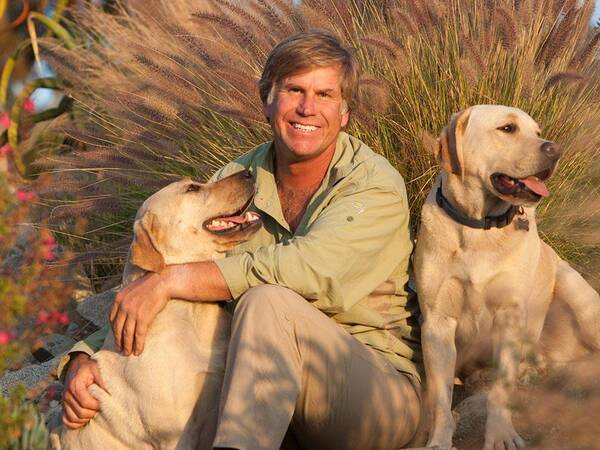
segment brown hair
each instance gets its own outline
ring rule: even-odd
[[[338,38],[329,32],[320,30],[312,30],[291,35],[275,46],[268,56],[259,84],[260,99],[266,104],[273,100],[269,97],[276,84],[290,74],[303,70],[318,67],[326,67],[334,65],[341,65],[342,79],[341,85],[342,95],[349,109],[355,109],[359,74],[359,67],[352,51],[342,45]]]

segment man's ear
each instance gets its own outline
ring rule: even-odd
[[[459,175],[464,179],[463,146],[463,138],[468,122],[470,114],[470,108],[453,115],[448,126],[442,132],[437,142],[436,156],[440,164],[447,172]]]
[[[130,260],[132,264],[147,271],[156,272],[161,272],[165,265],[164,258],[157,248],[156,243],[158,223],[154,214],[150,213],[145,213],[141,219],[135,221],[134,226],[134,239],[131,246],[130,253]]]
[[[341,128],[344,128],[347,124],[349,120],[350,112],[346,101],[344,100],[343,99],[341,107],[341,111],[340,113],[342,117],[341,120]]]

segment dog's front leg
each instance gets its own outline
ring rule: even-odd
[[[484,450],[493,450],[499,448],[510,450],[516,450],[525,446],[523,439],[518,435],[513,426],[509,407],[510,397],[515,387],[521,351],[519,343],[523,337],[521,323],[522,315],[517,305],[512,305],[499,308],[495,314],[493,334],[494,358],[497,369],[496,379],[488,396],[486,430],[485,435]]]
[[[424,360],[427,377],[427,402],[426,406],[430,430],[430,436],[427,446],[432,447],[436,446],[441,449],[448,450],[452,449],[452,438],[455,427],[454,419],[451,413],[451,407],[456,357],[455,335],[457,323],[455,319],[445,316],[440,316],[436,314],[425,314],[425,320],[422,326],[422,340]]]

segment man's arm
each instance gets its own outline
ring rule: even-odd
[[[312,225],[307,235],[296,237],[285,242],[215,261],[223,275],[235,300],[249,288],[262,284],[276,284],[290,289],[313,302],[314,306],[329,314],[347,311],[359,301],[373,292],[377,286],[381,285],[402,262],[407,264],[412,248],[408,231],[408,207],[405,195],[393,189],[373,187],[340,195],[327,206]]]
[[[117,347],[127,355],[132,353],[137,356],[142,353],[148,328],[156,316],[171,298],[177,298],[192,301],[215,301],[228,300],[232,298],[227,284],[218,267],[211,261],[166,266],[162,272],[148,274],[129,284],[118,293],[111,309],[110,317]]]
[[[106,323],[106,325],[90,335],[82,341],[77,342],[61,360],[57,368],[57,375],[59,379],[64,381],[67,372],[75,356],[81,354],[85,354],[90,356],[96,352],[102,347],[107,335],[110,331],[110,325]]]
[[[391,189],[369,188],[363,191],[342,195],[322,212],[306,236],[296,237],[287,242],[269,246],[213,262],[204,262],[167,266],[163,272],[147,275],[128,286],[118,294],[111,312],[111,319],[117,342],[126,354],[140,354],[143,350],[145,335],[149,326],[171,297],[194,301],[213,301],[237,298],[251,287],[263,284],[276,284],[293,290],[308,299],[315,299],[314,305],[325,312],[332,314],[347,310],[386,280],[402,261],[407,261],[412,248],[408,235],[408,209],[405,196]]]

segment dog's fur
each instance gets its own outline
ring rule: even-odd
[[[508,402],[525,342],[537,343],[550,361],[568,361],[600,348],[600,299],[598,293],[573,269],[539,238],[534,217],[534,209],[539,197],[526,191],[503,193],[491,176],[500,173],[521,180],[536,174],[548,177],[555,169],[560,152],[557,146],[539,137],[540,131],[535,121],[521,110],[504,106],[478,105],[454,115],[438,141],[437,154],[442,171],[422,210],[415,260],[415,269],[420,306],[423,314],[422,339],[427,380],[427,404],[430,428],[428,445],[450,450],[455,426],[451,411],[454,375],[468,375],[476,364],[496,366],[497,376],[488,396],[485,450],[522,448],[525,444],[513,428]],[[452,219],[436,202],[436,191],[441,182],[444,195],[455,208],[471,218],[500,215],[512,205],[522,206],[522,212],[505,228],[477,229],[462,225]]]
[[[216,303],[192,302],[171,300],[151,325],[146,338],[145,349],[140,356],[124,356],[118,353],[112,332],[108,337],[101,351],[94,355],[110,395],[96,385],[89,386],[90,392],[100,401],[101,412],[80,430],[63,430],[60,441],[68,450],[124,449],[210,449],[215,435],[218,405],[229,337],[230,315]],[[186,179],[169,185],[147,199],[138,212],[134,226],[134,237],[122,284],[128,284],[148,271],[158,272],[166,265],[222,258],[226,250],[247,239],[260,227],[259,219],[226,233],[213,233],[205,226],[211,219],[232,215],[246,206],[254,194],[254,183],[249,172],[240,172],[215,183],[201,184]]]

